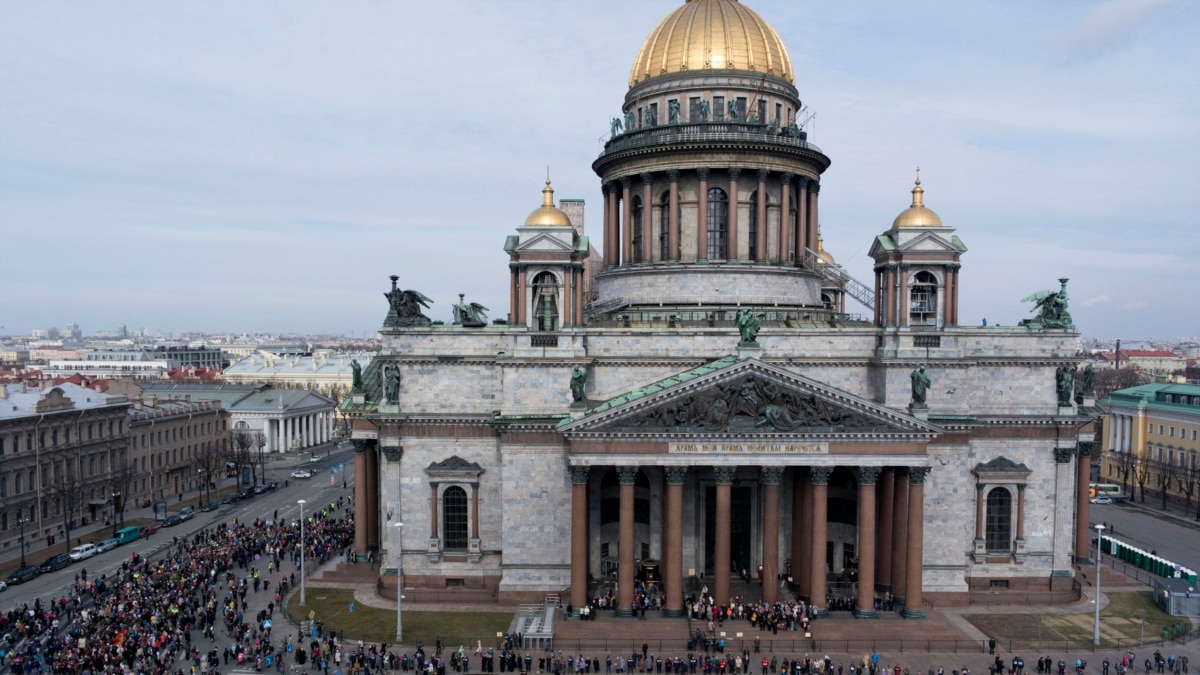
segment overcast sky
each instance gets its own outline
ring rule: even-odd
[[[509,303],[505,239],[538,204],[547,165],[559,197],[586,199],[588,232],[600,246],[600,182],[590,169],[627,90],[629,70],[641,42],[679,0],[539,0],[356,2],[9,2],[0,2],[0,333],[79,322],[86,333],[122,325],[167,330],[372,333],[384,319],[389,273],[436,300],[430,316],[446,319],[459,291],[504,317]],[[1019,299],[1069,276],[1074,321],[1087,336],[1136,338],[1200,335],[1200,180],[1200,4],[1181,0],[902,2],[757,0],[747,3],[778,31],[791,54],[801,99],[817,114],[810,136],[833,161],[822,182],[820,215],[826,247],[856,278],[871,279],[870,242],[909,204],[914,168],[920,164],[926,203],[964,240],[961,322],[1014,323],[1030,314]]]

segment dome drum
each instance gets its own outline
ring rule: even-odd
[[[767,308],[802,308],[808,310],[821,309],[821,280],[816,274],[800,268],[728,264],[678,266],[658,265],[634,265],[608,269],[597,276],[598,306],[613,305],[659,308],[670,306],[695,308],[734,304]]]

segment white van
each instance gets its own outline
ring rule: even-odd
[[[97,553],[97,547],[91,543],[78,546],[70,550],[69,553],[71,560],[76,561],[84,560],[93,556]]]

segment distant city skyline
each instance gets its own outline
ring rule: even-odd
[[[382,325],[389,273],[434,299],[430,317],[447,321],[458,292],[491,308],[490,319],[506,316],[509,275],[502,242],[538,203],[548,165],[557,197],[587,200],[587,232],[600,248],[600,183],[590,168],[624,99],[630,65],[643,39],[680,0],[615,0],[605,5],[514,0],[507,2],[246,4],[0,3],[0,217],[9,256],[0,272],[0,333],[28,335],[32,329],[78,322],[88,334],[123,324],[167,331],[363,334]],[[1083,336],[1163,338],[1196,334],[1195,289],[1200,287],[1200,259],[1195,254],[1200,93],[1190,83],[1200,56],[1200,6],[1178,0],[1041,3],[789,3],[747,0],[779,33],[789,50],[801,99],[816,113],[807,130],[834,163],[822,179],[821,216],[825,246],[853,277],[871,280],[870,244],[909,203],[914,170],[920,164],[925,201],[964,242],[960,323],[1013,324],[1031,314],[1021,298],[1070,277],[1071,313]]]

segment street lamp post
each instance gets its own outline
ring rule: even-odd
[[[20,537],[21,559],[21,567],[26,567],[25,548],[25,526],[29,521],[29,519],[21,517],[18,521],[20,528]]]
[[[1105,527],[1103,524],[1096,524],[1096,528],[1098,532],[1097,542],[1096,561],[1095,612],[1093,643],[1097,648],[1100,644],[1100,611],[1101,603],[1100,598],[1102,565],[1101,561],[1102,553],[1102,538]]]
[[[297,502],[300,507],[300,604],[306,604],[305,585],[304,560],[304,505],[307,500],[301,499]]]
[[[402,522],[395,523],[397,539],[396,548],[397,569],[396,630],[396,643],[400,644],[402,640],[402,580],[403,576],[402,567],[402,554],[401,535],[403,524]]]

